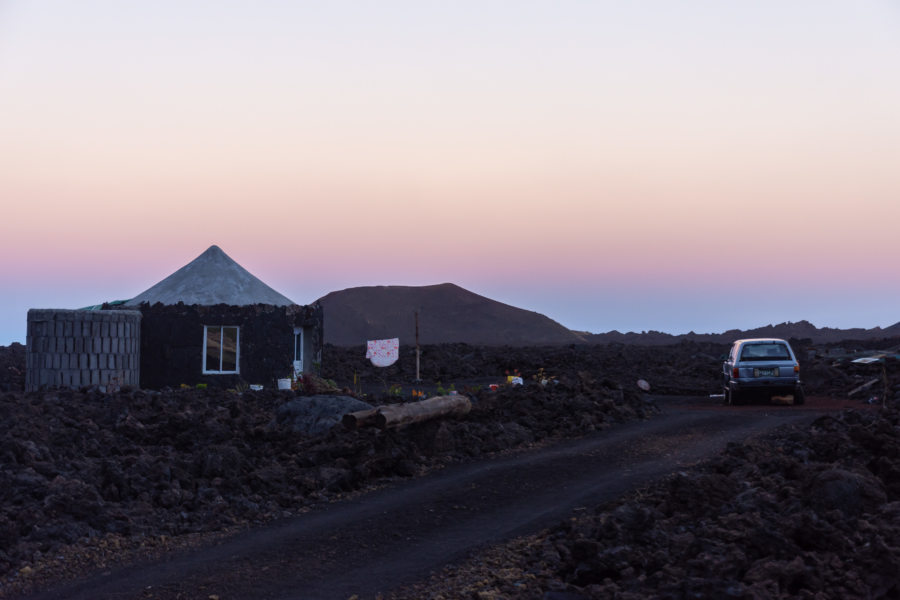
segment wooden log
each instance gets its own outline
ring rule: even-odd
[[[348,429],[355,429],[359,427],[367,426],[375,424],[375,417],[378,410],[377,408],[373,408],[346,414],[342,418],[342,424]]]
[[[850,391],[847,395],[852,396],[859,392],[869,388],[880,381],[880,378],[875,378],[861,385]]]
[[[376,409],[375,423],[380,429],[399,427],[413,423],[425,421],[437,417],[467,414],[471,409],[471,402],[468,397],[460,395],[447,395],[434,397],[418,402],[381,406]]]

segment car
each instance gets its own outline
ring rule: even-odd
[[[805,397],[800,379],[799,363],[789,343],[783,339],[773,338],[736,339],[723,364],[724,391],[726,404],[741,404],[754,397],[766,397],[770,402],[773,395],[792,395],[794,404],[804,404]]]

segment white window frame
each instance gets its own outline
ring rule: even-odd
[[[240,327],[233,325],[203,325],[203,332],[202,367],[202,374],[207,375],[230,374],[239,374],[240,370]],[[235,360],[235,370],[226,371],[222,370],[223,354],[222,350],[224,338],[224,330],[233,328],[236,333],[235,341],[236,345]],[[209,333],[208,328],[218,328],[220,331],[219,370],[207,370],[207,342]]]

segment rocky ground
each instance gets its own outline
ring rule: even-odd
[[[407,395],[415,387],[435,388],[438,383],[444,388],[454,385],[456,389],[477,388],[502,379],[508,374],[521,374],[526,382],[549,377],[573,377],[580,371],[590,372],[594,377],[615,382],[631,389],[639,378],[648,381],[652,393],[668,395],[707,395],[721,392],[721,365],[730,345],[724,344],[687,341],[667,346],[649,346],[624,344],[530,347],[497,347],[450,344],[422,347],[420,359],[421,386],[414,383],[416,371],[416,356],[414,347],[401,347],[399,362],[385,369],[374,368],[365,357],[365,348],[326,346],[323,361],[325,367],[324,376],[343,386],[351,386],[355,376],[363,392],[386,395],[393,386],[400,395]],[[892,359],[876,364],[852,364],[854,358],[878,351],[900,354],[900,337],[879,340],[853,341],[816,345],[806,340],[790,340],[801,364],[801,375],[809,395],[850,397],[864,401],[900,397],[896,384],[900,375],[900,361]],[[870,387],[854,392],[857,388],[868,383]]]
[[[474,407],[466,417],[428,422],[396,430],[362,429],[350,432],[340,427],[313,436],[299,430],[290,407],[298,398],[294,391],[229,392],[190,389],[155,392],[131,389],[108,395],[98,390],[55,390],[31,393],[7,392],[0,396],[0,595],[16,594],[29,584],[75,572],[86,566],[108,564],[127,554],[163,551],[189,537],[244,527],[301,512],[307,507],[401,477],[410,477],[451,462],[564,437],[577,436],[624,421],[649,416],[653,411],[636,388],[624,390],[611,381],[598,381],[586,372],[545,387],[536,383],[490,391],[485,387],[472,394]],[[396,401],[390,395],[369,400]]]
[[[335,428],[317,435],[299,431],[288,406],[298,398],[294,392],[219,392],[211,390],[123,391],[110,395],[94,390],[56,390],[26,394],[19,391],[23,347],[0,348],[0,420],[0,596],[12,597],[36,583],[174,547],[299,512],[307,507],[452,462],[595,431],[623,421],[651,416],[655,410],[635,384],[639,378],[650,382],[653,393],[703,395],[718,391],[720,357],[728,348],[712,344],[684,343],[669,347],[607,346],[528,348],[486,348],[460,344],[424,347],[421,362],[422,383],[415,382],[415,353],[405,349],[398,364],[380,372],[366,363],[363,349],[326,347],[324,376],[348,393],[374,404],[410,399],[412,389],[456,389],[473,397],[473,411],[465,417],[428,422],[397,430]],[[793,431],[767,442],[731,447],[721,459],[555,530],[496,551],[495,557],[454,569],[435,587],[416,589],[398,597],[491,598],[646,597],[646,589],[665,597],[804,597],[799,590],[820,589],[825,597],[851,597],[860,589],[891,597],[889,573],[900,565],[892,537],[898,522],[900,458],[896,401],[900,393],[900,371],[895,360],[868,366],[849,363],[855,344],[810,349],[795,342],[810,395],[852,395],[861,407],[888,404],[887,409],[825,417],[810,431]],[[489,384],[504,382],[506,373],[522,375],[527,385],[489,391]],[[838,588],[832,579],[850,569],[854,575]]]
[[[764,438],[729,446],[723,455],[689,471],[679,473],[627,497],[537,535],[515,541],[446,570],[429,581],[390,595],[393,600],[470,598],[483,600],[504,598],[546,600],[675,598],[797,599],[900,598],[900,412],[897,401],[885,408],[877,411],[849,411],[819,418],[807,429],[784,428]]]
[[[25,382],[25,357],[26,347],[22,344],[14,343],[8,347],[0,346],[0,391],[10,391],[23,390]]]
[[[462,344],[446,344],[422,347],[419,372],[425,388],[440,383],[445,388],[453,385],[458,389],[481,386],[504,380],[506,376],[520,374],[527,382],[543,378],[571,377],[582,371],[590,372],[596,377],[618,382],[627,387],[634,387],[636,380],[642,378],[651,382],[654,393],[673,394],[705,394],[717,391],[722,356],[729,348],[720,344],[686,343],[674,346],[659,348],[632,346],[617,344],[598,346],[493,347]],[[365,348],[326,346],[323,359],[324,376],[340,383],[353,381],[355,375],[366,392],[387,393],[392,385],[399,385],[405,394],[415,386],[416,356],[414,347],[402,347],[398,363],[383,369],[373,367],[365,357]]]

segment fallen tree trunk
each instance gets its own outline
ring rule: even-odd
[[[467,414],[471,409],[471,403],[468,397],[459,395],[447,395],[434,397],[418,402],[390,405],[384,405],[371,409],[345,414],[342,418],[342,424],[348,429],[354,429],[367,426],[377,426],[383,429],[391,427],[398,427],[412,423],[419,422],[442,416]]]
[[[380,429],[399,427],[417,422],[425,421],[436,417],[467,414],[471,409],[471,402],[468,397],[460,395],[449,395],[433,397],[419,402],[381,406],[376,409],[375,423]]]
[[[377,408],[372,408],[343,415],[342,420],[342,424],[348,429],[355,429],[359,427],[369,426],[375,424],[375,416],[378,410]]]

